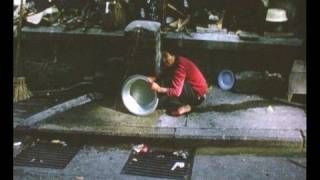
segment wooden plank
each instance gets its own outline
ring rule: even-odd
[[[24,126],[31,126],[54,115],[58,113],[64,112],[72,108],[86,104],[92,101],[101,97],[99,94],[89,93],[81,96],[62,103],[54,106],[43,111],[35,114],[23,120],[19,125]]]

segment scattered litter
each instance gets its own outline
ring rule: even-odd
[[[44,15],[50,15],[56,13],[60,12],[59,11],[57,7],[55,6],[51,6],[53,7],[50,7],[46,9],[43,11]]]
[[[57,15],[59,11],[57,8],[58,7],[52,6],[54,7],[50,7],[41,12],[34,14],[32,14],[26,17],[26,21],[32,24],[38,25],[42,20],[42,19],[46,20],[44,19],[48,19],[44,17],[48,15],[52,15],[56,14]]]
[[[37,159],[34,158],[29,161],[32,162],[33,162]]]
[[[148,152],[148,148],[146,144],[141,144],[133,146],[133,148],[132,148],[136,153],[140,153],[140,152],[144,153]]]
[[[26,16],[26,21],[28,22],[36,25],[40,23],[44,15],[44,14],[43,12],[39,12],[41,13],[34,14],[27,17]]]
[[[138,162],[138,159],[137,158],[133,158],[132,161],[137,162]]]
[[[188,155],[188,152],[185,152],[181,150],[179,151],[177,151],[173,152],[173,155],[175,155],[179,157],[181,157],[185,159],[187,159]]]
[[[165,155],[157,155],[157,158],[165,158]]]
[[[178,152],[182,149],[178,149],[176,153],[173,154],[173,150],[170,148],[159,148],[150,146],[147,154],[140,155],[135,152],[137,151],[132,150],[129,157],[126,162],[122,170],[123,175],[124,174],[137,175],[153,177],[166,177],[169,179],[190,179],[192,166],[191,165],[193,161],[193,155],[189,151],[190,156],[186,159],[176,156],[182,156],[183,152],[185,155],[187,154],[182,151],[180,153]],[[138,148],[139,145],[134,147]],[[151,150],[154,153],[150,153]],[[138,162],[135,161],[136,158]]]
[[[134,147],[132,148],[135,152],[139,153],[142,149],[143,148],[143,144],[139,144],[141,145],[132,146]]]
[[[143,154],[144,153],[148,152],[148,147],[145,145],[142,150]]]
[[[19,146],[23,143],[19,142],[16,142],[15,141],[14,146]]]
[[[269,111],[267,112],[274,112],[274,110],[271,105],[269,105],[267,110]]]
[[[282,77],[283,76],[279,73],[271,73],[267,71],[265,71],[265,75],[269,77],[275,77],[281,79]]]
[[[218,21],[219,19],[219,17],[215,15],[211,15],[213,14],[209,15],[209,20],[214,21]]]
[[[67,145],[65,141],[56,140],[52,140],[51,143],[56,144],[60,144],[64,146],[68,146]]]
[[[242,158],[242,162],[245,162],[247,160],[243,159]]]
[[[43,163],[45,161],[41,160],[40,159],[40,163]]]
[[[76,176],[76,180],[84,180],[84,177],[82,176]]]
[[[38,138],[37,141],[38,142],[41,140]]]
[[[176,162],[171,169],[171,171],[174,171],[177,167],[180,168],[184,168],[185,164],[184,162]]]
[[[56,143],[60,143],[60,140],[52,140],[51,143],[58,144]]]

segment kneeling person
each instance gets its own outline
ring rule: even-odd
[[[160,99],[160,105],[163,103],[169,106],[171,115],[178,116],[186,113],[191,111],[193,106],[196,106],[202,103],[208,90],[208,86],[206,80],[201,72],[193,62],[185,57],[179,56],[170,51],[166,50],[162,52],[162,60],[163,68],[159,79],[165,82],[165,87],[160,86],[156,81],[156,77],[149,77],[148,80],[151,86],[151,89],[158,93],[163,95]],[[173,108],[171,104],[175,104]]]

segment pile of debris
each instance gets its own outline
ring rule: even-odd
[[[169,0],[165,1],[151,0],[140,1],[126,0],[91,0],[87,1],[73,0],[50,0],[46,1],[32,0],[25,0],[24,7],[26,11],[23,15],[25,20],[25,24],[32,26],[56,26],[61,27],[64,31],[80,28],[84,31],[91,27],[98,27],[108,31],[123,29],[126,25],[135,20],[143,20],[156,21],[161,23],[163,32],[172,31],[189,33],[192,31],[199,33],[211,33],[233,31],[235,32],[239,30],[246,31],[253,31],[260,30],[256,26],[261,27],[265,20],[266,11],[268,5],[260,1],[254,1],[254,5],[250,5],[246,3],[239,5],[235,3],[230,3],[216,2],[199,2],[188,0],[179,0],[175,1]],[[14,22],[16,23],[19,16],[19,8],[20,4],[17,0],[13,2],[15,6],[14,15]],[[247,7],[245,11],[240,11],[243,7]],[[248,25],[253,27],[245,27]]]
[[[61,27],[64,31],[72,30],[78,28],[82,28],[83,31],[85,31],[90,27],[98,26],[104,28],[108,30],[113,30],[117,29],[124,28],[126,24],[126,17],[125,6],[127,6],[124,1],[117,0],[113,1],[98,0],[84,1],[75,1],[53,0],[48,0],[48,2],[43,2],[41,3],[35,0],[32,0],[25,3],[24,6],[25,11],[23,15],[25,25],[34,26],[50,26]],[[19,17],[20,2],[15,4],[14,15],[14,24],[16,24]]]

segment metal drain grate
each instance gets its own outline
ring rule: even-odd
[[[71,145],[64,146],[61,144],[56,144],[45,142],[39,142],[36,144],[34,144],[30,146],[25,149],[19,154],[14,159],[14,165],[17,166],[29,166],[47,168],[51,168],[62,169],[66,167],[66,166],[72,159],[79,150],[79,146],[69,146]]]
[[[128,160],[122,170],[122,174],[126,174],[144,176],[163,178],[174,179],[191,179],[193,160],[193,155],[189,152],[187,158],[185,158],[173,154],[173,151],[166,151],[160,150],[158,151],[154,150],[145,154],[139,155],[133,153],[133,150],[131,153]],[[176,162],[180,162],[184,163],[184,168],[177,168],[174,170],[170,170]]]

